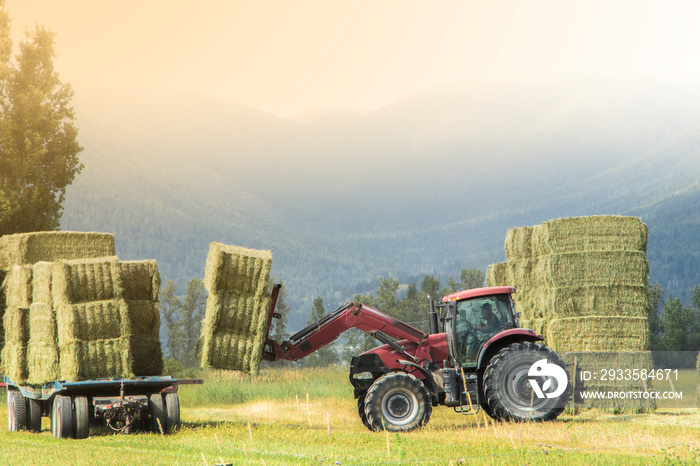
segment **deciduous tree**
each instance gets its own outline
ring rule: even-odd
[[[9,34],[9,17],[5,11],[4,0],[0,0],[0,235],[31,231],[58,229],[66,190],[83,167],[77,155],[82,149],[77,140],[77,130],[73,123],[75,117],[71,101],[73,92],[70,86],[61,82],[54,68],[54,33],[38,24],[19,45],[19,51],[13,62],[11,58],[12,44]]]

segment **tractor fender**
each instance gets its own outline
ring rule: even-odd
[[[529,329],[516,328],[502,331],[498,333],[485,342],[480,352],[477,363],[477,370],[483,370],[489,363],[492,357],[503,348],[517,342],[527,341],[532,342],[542,341],[545,339],[542,336]]]
[[[403,360],[396,360],[401,364],[417,369],[422,375],[422,381],[426,387],[430,394],[433,401],[433,405],[437,407],[438,394],[441,390],[438,384],[440,378],[436,377],[435,373],[420,365],[419,364]]]

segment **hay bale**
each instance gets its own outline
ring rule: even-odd
[[[121,275],[123,287],[123,295],[126,300],[145,300],[158,301],[158,295],[161,283],[156,262],[155,260],[140,260],[138,261],[122,261],[119,263],[121,270]]]
[[[270,305],[270,296],[268,292],[268,284],[272,258],[270,251],[261,251],[212,243],[207,260],[205,272],[205,286],[209,292],[199,345],[200,366],[243,371],[253,374],[257,374],[262,356],[262,351],[267,335],[267,321]]]
[[[160,314],[157,301],[161,282],[156,262],[155,260],[141,260],[119,262],[123,286],[123,293],[126,303],[132,328],[132,335],[130,340],[133,363],[132,368],[136,376],[160,375],[163,370],[162,352],[159,335],[160,327]]]
[[[2,360],[2,365],[3,373],[13,381],[17,383],[25,383],[27,376],[27,371],[26,348],[30,333],[29,309],[16,307],[8,307],[3,317],[3,324],[5,331],[5,341],[0,356]]]
[[[117,256],[89,259],[67,260],[55,261],[52,272],[52,297],[54,304],[70,304],[86,302],[117,299],[123,297],[123,288],[121,278],[121,271]]]
[[[160,340],[159,337],[154,337],[139,335],[133,335],[130,340],[130,348],[133,360],[132,363],[132,371],[135,376],[147,376],[162,375],[164,366]]]
[[[547,286],[558,287],[609,286],[647,286],[647,276],[649,272],[649,267],[645,252],[636,251],[590,251],[542,256],[536,263],[534,272],[535,276],[547,281]]]
[[[205,267],[205,274],[204,281],[205,287],[209,293],[229,293],[261,295],[267,293],[267,289],[272,261],[271,251],[250,249],[213,242],[210,247]]]
[[[579,375],[576,381],[576,388],[583,386],[588,393],[597,392],[632,392],[651,391],[653,387],[653,379],[641,380],[635,380],[631,377],[627,378],[625,371],[637,369],[641,371],[651,372],[654,368],[651,352],[647,351],[581,351],[561,353],[562,359],[573,368],[575,363],[578,367]],[[656,409],[656,401],[652,398],[628,398],[584,398],[586,407],[597,408],[618,413],[638,413],[651,412]],[[622,369],[621,376],[610,377],[611,370],[617,374],[618,369]],[[589,380],[580,380],[587,371]]]
[[[573,318],[551,319],[547,327],[547,342],[550,347],[557,352],[570,351],[647,351],[649,342],[649,332],[647,318],[641,317],[597,316],[586,316]]]
[[[131,323],[129,317],[129,312],[125,300],[121,299],[85,302],[76,304],[59,304],[56,308],[57,332],[59,345],[64,345],[76,340],[88,341],[95,340],[113,339],[131,335]]]
[[[6,303],[7,307],[17,307],[28,308],[32,301],[32,268],[29,266],[13,266],[6,278],[4,287],[6,295]]]
[[[0,236],[0,269],[8,270],[15,265],[25,265],[43,261],[51,262],[61,259],[71,259],[90,258],[115,255],[114,239],[113,235],[105,233],[81,232],[47,231]]]
[[[56,306],[56,312],[59,358],[61,378],[75,381],[83,379],[99,377],[133,377],[131,346],[131,325],[125,300],[121,299],[112,300],[86,302],[75,304],[60,304]]]
[[[132,335],[130,339],[133,362],[133,371],[135,376],[160,375],[163,370],[163,363],[161,345],[159,336],[160,324],[160,315],[157,302],[149,300],[127,300],[126,304],[128,309],[129,319],[132,325]]]
[[[536,227],[525,226],[523,227],[510,229],[507,233],[504,247],[505,249],[506,255],[509,260],[515,260],[534,256],[533,252],[532,239],[534,230]]]
[[[35,263],[32,267],[32,299],[33,303],[42,303],[51,307],[53,303],[52,294],[52,273],[54,262],[42,262]]]
[[[253,374],[257,373],[262,355],[262,351],[267,335],[267,318],[271,302],[269,295],[260,297],[256,296],[244,296],[229,294],[222,295],[210,294],[207,303],[205,318],[202,325],[202,330],[200,362],[202,366],[222,369],[239,370]]]
[[[30,307],[29,313],[30,327],[30,335],[27,348],[28,385],[42,385],[53,380],[57,380],[60,375],[56,314],[50,305],[43,303],[33,303]]]
[[[648,236],[648,228],[638,217],[602,215],[598,216],[575,217],[550,220],[534,227],[530,240],[533,255],[546,255],[556,253],[597,251],[627,251],[646,252]]]
[[[86,341],[72,340],[74,341],[60,345],[60,379],[75,381],[88,379],[121,377],[125,378],[134,377],[131,365],[131,353],[129,336],[118,338]]]

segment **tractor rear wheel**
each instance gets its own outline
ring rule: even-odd
[[[365,413],[370,429],[377,431],[385,429],[394,432],[403,432],[412,430],[427,424],[432,413],[432,404],[429,392],[421,381],[411,374],[400,372],[395,372],[384,375],[376,380],[369,389],[365,397]]]
[[[520,421],[542,421],[553,420],[561,414],[569,400],[571,393],[571,387],[565,364],[557,354],[545,346],[529,342],[519,342],[504,348],[492,358],[485,372],[483,386],[485,397],[491,414],[498,419]]]

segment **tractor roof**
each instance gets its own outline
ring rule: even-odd
[[[501,294],[511,294],[515,293],[515,288],[508,286],[500,286],[496,287],[490,287],[478,288],[461,291],[444,296],[442,300],[444,302],[456,301],[465,299]]]

